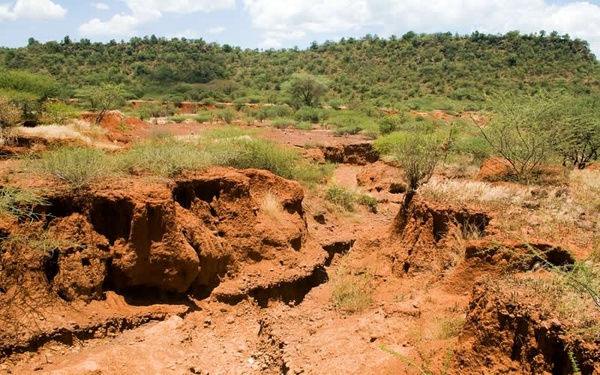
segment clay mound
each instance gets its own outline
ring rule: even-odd
[[[504,181],[510,179],[513,174],[510,164],[504,159],[500,158],[489,158],[484,160],[481,166],[478,174],[476,179],[483,181],[488,181],[492,182],[497,181]]]
[[[491,219],[486,213],[473,211],[464,207],[444,206],[434,204],[427,202],[416,196],[412,201],[407,213],[401,208],[392,225],[392,235],[390,241],[390,254],[393,264],[394,273],[400,275],[428,270],[438,274],[458,264],[464,256],[463,251],[464,242],[470,237],[480,237],[486,235],[486,229]]]
[[[581,374],[600,374],[600,364],[597,360],[600,356],[600,340],[596,337],[581,334],[581,322],[574,316],[570,319],[559,319],[559,312],[555,310],[550,301],[557,297],[538,292],[522,283],[495,280],[481,283],[475,287],[464,327],[461,332],[452,367],[455,374],[473,374],[490,373],[571,374],[578,367]],[[589,322],[598,322],[598,309],[593,305],[589,311],[580,313]],[[542,274],[537,277],[547,278],[552,276]],[[579,301],[579,307],[583,309],[583,302]]]
[[[121,111],[116,110],[112,111],[108,111],[103,117],[99,125],[107,131],[106,138],[111,142],[129,143],[133,140],[139,139],[146,133],[149,126],[148,124],[136,117],[126,117]],[[97,113],[89,112],[81,113],[81,119],[90,123],[95,123],[97,117]]]
[[[205,298],[222,282],[227,285],[227,293],[247,295],[251,290],[265,289],[311,276],[325,262],[327,253],[309,238],[302,205],[303,191],[299,184],[260,170],[239,171],[229,168],[218,168],[180,179],[169,185],[136,181],[98,188],[88,192],[72,192],[48,197],[51,204],[44,213],[49,236],[58,242],[51,258],[39,265],[35,273],[45,278],[50,289],[66,301],[100,299],[107,290],[133,295],[150,290],[163,293],[191,293]],[[14,248],[15,253],[24,249]]]
[[[484,160],[476,177],[478,180],[491,182],[504,181],[516,181],[518,178],[511,165],[508,161],[502,158],[495,157]],[[543,184],[556,185],[564,184],[566,180],[564,168],[547,165],[542,165],[531,173],[531,178],[532,178]]]
[[[358,173],[356,177],[358,185],[365,188],[370,192],[388,192],[392,194],[397,194],[404,193],[407,188],[406,183],[403,182],[403,172],[399,169],[380,161],[378,161],[364,168]]]
[[[326,161],[334,163],[341,163],[361,165],[366,165],[370,163],[373,163],[379,160],[379,155],[372,147],[371,143],[366,142],[364,143],[356,143],[340,145],[334,145],[321,147]]]

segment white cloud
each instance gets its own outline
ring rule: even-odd
[[[0,4],[0,19],[15,20],[24,19],[37,20],[62,18],[66,15],[67,11],[66,9],[50,0],[17,0],[13,5],[7,4]]]
[[[91,5],[98,10],[106,10],[110,9],[110,6],[105,3],[99,2],[94,2],[96,3],[92,3]]]
[[[558,4],[554,1],[546,0],[490,0],[486,1],[476,0],[400,0],[306,0],[301,2],[294,0],[242,0],[255,28],[263,30],[263,45],[281,47],[286,40],[292,40],[288,33],[295,32],[298,40],[304,36],[301,32],[308,33],[341,33],[364,29],[374,30],[383,35],[401,35],[410,30],[417,32],[446,32],[469,33],[476,30],[487,33],[503,33],[517,29],[523,33],[536,32],[541,30],[554,31],[588,40],[593,48],[600,53],[600,6],[584,1],[576,1],[565,4]]]
[[[198,12],[210,12],[218,10],[231,9],[235,8],[235,0],[172,0],[168,1],[158,0],[123,0],[131,13],[118,14],[114,15],[109,19],[105,21],[98,19],[92,19],[78,28],[81,35],[123,36],[135,34],[138,26],[154,21],[162,17],[164,13],[187,14]],[[124,24],[119,24],[119,22],[124,22]]]
[[[198,39],[202,36],[196,31],[188,29],[184,30],[186,31],[175,33],[177,34],[166,35],[167,38],[177,38],[182,39],[180,38],[193,39]]]
[[[216,26],[218,27],[214,27],[207,30],[208,33],[213,35],[220,34],[226,30],[227,29],[223,26]]]
[[[103,21],[97,18],[91,20],[79,27],[80,34],[87,36],[120,36],[131,35],[135,33],[136,28],[140,23],[140,21],[134,17],[129,15],[124,15],[116,14],[107,21]]]

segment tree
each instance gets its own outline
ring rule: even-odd
[[[571,165],[580,169],[584,168],[591,162],[598,159],[598,155],[600,150],[600,97],[598,94],[579,97],[568,98],[562,101],[561,111],[564,115],[564,119],[556,129],[553,139],[556,149],[562,157],[564,166]]]
[[[414,197],[417,193],[418,188],[423,184],[427,183],[432,176],[435,168],[439,161],[448,151],[448,143],[444,143],[434,136],[430,134],[406,132],[396,132],[375,141],[374,146],[378,152],[392,157],[395,162],[401,167],[404,173],[403,179],[407,186],[407,188],[398,218],[401,221],[398,223],[399,227],[403,227],[408,219],[409,208]]]
[[[78,96],[89,100],[91,110],[97,111],[95,123],[100,124],[107,111],[114,109],[122,105],[124,100],[124,90],[122,85],[107,84],[103,84],[98,87],[88,87],[79,91]]]
[[[507,161],[516,179],[527,181],[531,176],[551,154],[554,150],[552,138],[555,137],[555,129],[562,124],[561,114],[558,108],[558,97],[542,93],[526,97],[520,97],[514,94],[495,95],[489,99],[490,106],[494,108],[494,113],[486,126],[482,127],[477,125],[486,141],[490,144],[494,152]]]
[[[307,106],[314,107],[318,105],[322,96],[327,92],[328,85],[324,78],[305,73],[295,73],[291,78],[284,86],[285,91],[287,91],[290,96],[292,106],[297,109],[303,106]]]

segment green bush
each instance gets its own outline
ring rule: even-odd
[[[296,126],[297,122],[295,120],[291,119],[282,118],[278,118],[271,121],[271,126],[280,129],[284,129],[291,126]]]
[[[215,114],[210,111],[200,110],[202,111],[198,111],[192,118],[193,120],[199,123],[212,122],[216,116],[216,114]]]
[[[333,112],[330,118],[326,122],[327,126],[341,129],[337,135],[355,134],[363,130],[378,130],[378,124],[375,119],[367,116],[361,113],[350,111],[342,111],[340,112]]]
[[[343,208],[348,211],[354,211],[354,206],[356,202],[356,194],[351,190],[347,188],[336,185],[332,185],[327,189],[326,194],[326,199],[331,202]]]
[[[337,136],[354,135],[360,133],[363,129],[359,126],[350,126],[346,127],[342,127],[338,128],[334,131],[334,135]]]
[[[226,108],[216,111],[216,116],[223,121],[228,124],[232,124],[230,123],[237,118],[237,112],[232,108]]]
[[[453,141],[451,149],[452,152],[458,154],[468,154],[472,156],[474,162],[479,163],[488,158],[491,154],[492,148],[487,141],[480,137],[461,137],[459,136]]]
[[[22,115],[22,111],[15,105],[8,100],[8,98],[0,96],[0,129],[11,127],[17,125],[21,120]]]
[[[79,112],[74,108],[62,102],[55,102],[45,101],[42,107],[43,116],[47,123],[54,124],[58,124],[62,125],[67,123],[69,120],[77,118],[79,116]]]
[[[420,184],[427,182],[432,175],[435,167],[442,156],[444,151],[440,141],[436,137],[426,134],[404,133],[396,132],[376,140],[373,145],[375,149],[381,154],[389,155],[397,162],[404,171],[404,177],[410,191],[416,191]]]
[[[330,105],[332,109],[337,110],[339,110],[343,105],[343,100],[339,98],[332,98],[328,100],[328,104]]]
[[[321,112],[318,108],[304,106],[298,109],[294,115],[294,118],[298,121],[307,121],[313,123],[319,123],[321,118]]]
[[[176,115],[174,116],[170,116],[169,119],[172,122],[178,123],[178,124],[182,123],[187,119],[190,117],[186,115]]]
[[[359,194],[356,198],[356,202],[360,205],[362,205],[368,208],[371,212],[376,213],[377,213],[378,202],[376,198],[368,195],[363,194]]]
[[[393,132],[397,130],[401,122],[400,117],[398,116],[385,116],[379,119],[379,130],[382,135],[386,135]]]
[[[289,118],[294,114],[294,110],[290,107],[286,105],[275,105],[273,106],[265,106],[260,108],[259,112],[264,112],[265,118],[273,119],[279,117]]]

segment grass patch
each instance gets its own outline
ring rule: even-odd
[[[371,196],[364,194],[358,194],[356,198],[356,202],[360,205],[362,205],[368,208],[371,212],[376,213],[377,213],[378,202],[377,199]]]
[[[61,148],[43,154],[33,165],[38,168],[69,183],[75,188],[85,186],[101,178],[123,172],[134,174],[148,172],[161,177],[171,177],[185,170],[201,170],[211,166],[229,166],[241,169],[253,168],[267,170],[282,177],[300,181],[309,185],[322,182],[331,174],[333,166],[315,164],[303,159],[297,151],[280,146],[271,141],[253,138],[254,133],[235,127],[226,127],[202,133],[200,138],[185,141],[163,134],[134,144],[130,150],[120,153],[109,155],[102,151],[86,148]]]
[[[115,172],[115,166],[113,160],[103,151],[90,148],[78,147],[63,147],[47,152],[41,155],[39,159],[30,161],[34,167],[43,171],[61,180],[66,182],[73,188],[79,188],[90,184]]]
[[[135,173],[140,170],[143,170],[162,177],[171,177],[185,170],[196,170],[204,168],[211,164],[212,158],[206,151],[192,143],[181,142],[169,137],[164,138],[158,138],[140,142],[134,145],[132,149],[118,157],[120,168],[130,173]]]
[[[325,198],[329,201],[341,207],[347,211],[354,212],[356,204],[362,205],[368,208],[371,212],[376,213],[378,204],[377,199],[371,196],[357,193],[348,188],[342,187],[334,184],[327,189]]]

